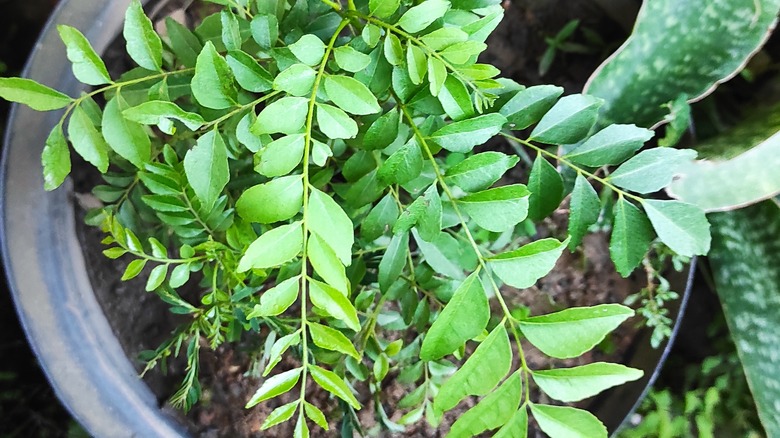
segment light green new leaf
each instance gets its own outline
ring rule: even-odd
[[[44,188],[48,191],[54,190],[62,184],[71,171],[71,164],[70,153],[67,142],[64,135],[62,124],[58,124],[51,131],[45,143],[41,158],[43,168],[44,182]]]
[[[399,38],[394,34],[388,32],[383,45],[383,53],[387,61],[392,65],[397,66],[403,64],[404,60],[404,52]]]
[[[236,210],[239,216],[248,221],[264,224],[268,224],[290,219],[299,213],[303,204],[304,187],[302,177],[298,174],[274,179],[268,182],[254,186],[246,190],[236,202]]]
[[[539,153],[533,164],[531,172],[529,176],[528,187],[531,193],[529,201],[529,207],[528,214],[531,219],[538,221],[544,219],[557,209],[564,197],[564,187],[562,177],[555,167]]]
[[[457,65],[465,65],[474,62],[476,57],[488,47],[485,43],[471,40],[465,42],[457,43],[446,48],[440,52],[441,56],[451,63]]]
[[[361,408],[360,404],[354,396],[348,386],[343,379],[331,371],[321,368],[315,365],[309,365],[308,368],[309,372],[316,383],[329,392],[343,400],[355,409],[359,409]]]
[[[604,101],[595,97],[586,95],[575,94],[561,98],[542,118],[531,134],[530,139],[541,143],[562,145],[576,143],[585,138],[596,123],[599,115],[599,110]]]
[[[25,105],[37,111],[48,111],[63,108],[74,100],[66,95],[29,79],[21,78],[0,78],[0,98]]]
[[[471,96],[464,83],[453,75],[448,75],[437,97],[447,115],[454,121],[460,121],[475,116],[475,111]]]
[[[641,370],[630,368],[623,365],[603,362],[599,362],[571,368],[561,368],[546,370],[532,371],[532,377],[541,390],[553,399],[565,402],[576,402],[596,395],[609,388],[642,378],[643,374]]]
[[[310,438],[310,432],[304,416],[303,412],[300,412],[295,426],[293,434],[293,438]]]
[[[325,312],[331,316],[345,323],[347,327],[357,332],[361,329],[356,309],[344,293],[324,283],[314,280],[309,280],[308,283],[310,287],[310,297],[312,304]]]
[[[256,135],[280,133],[287,134],[294,134],[301,131],[306,121],[309,105],[309,99],[301,97],[284,97],[272,103],[264,108],[257,117],[257,119],[250,129]]]
[[[391,285],[399,278],[407,264],[407,256],[409,249],[409,235],[407,231],[393,236],[380,262],[378,269],[378,280],[381,292],[385,293],[389,290]]]
[[[445,180],[448,183],[456,186],[467,192],[476,192],[487,189],[491,186],[503,176],[505,172],[515,166],[518,162],[519,158],[515,156],[510,156],[499,152],[489,151],[474,155],[453,166],[446,171]]]
[[[356,137],[359,129],[357,123],[344,111],[336,107],[326,104],[317,104],[317,121],[322,132],[330,139],[350,139]]]
[[[438,19],[444,16],[450,8],[450,2],[445,0],[425,0],[425,1],[411,8],[404,13],[398,21],[397,25],[411,33],[416,33],[422,31]]]
[[[481,227],[489,231],[498,232],[503,232],[512,228],[527,217],[529,203],[528,198],[530,194],[525,185],[518,184],[494,188],[468,195],[457,200],[462,209]]]
[[[311,335],[313,342],[321,348],[342,353],[350,356],[360,361],[360,356],[351,341],[341,332],[330,327],[315,323],[308,323],[307,326]]]
[[[290,95],[300,97],[310,95],[316,79],[317,73],[310,67],[304,64],[294,64],[279,73],[273,81],[273,88],[284,92]]]
[[[654,236],[652,227],[646,215],[630,202],[621,198],[617,202],[614,208],[614,217],[610,248],[611,257],[618,272],[624,277],[628,277],[643,259],[649,248]]]
[[[62,40],[66,46],[67,50],[67,56],[72,64],[72,70],[76,78],[81,82],[88,85],[100,85],[107,84],[112,82],[103,60],[100,58],[84,35],[77,29],[73,27],[65,25],[58,25],[57,29]]]
[[[560,87],[549,85],[539,85],[522,90],[516,94],[502,106],[499,112],[506,117],[512,129],[523,130],[540,121],[545,114],[555,105],[555,103],[562,94],[564,90]]]
[[[193,96],[200,105],[212,109],[226,109],[236,105],[237,93],[232,72],[227,62],[217,51],[213,44],[209,41],[205,45],[203,49],[198,56],[195,69],[195,74],[192,79],[191,86]]]
[[[488,259],[489,264],[494,272],[503,282],[519,289],[527,288],[533,286],[537,280],[548,274],[552,270],[570,239],[563,242],[549,238],[533,242],[513,251],[503,253]]]
[[[400,111],[393,109],[381,116],[373,122],[366,132],[363,138],[363,148],[369,150],[383,149],[390,145],[398,137],[400,117]]]
[[[277,17],[271,14],[259,14],[253,18],[250,24],[251,33],[253,38],[262,49],[268,50],[275,45],[279,37],[279,25]]]
[[[358,72],[366,68],[371,62],[371,57],[368,55],[358,51],[350,46],[342,46],[337,48],[333,51],[336,62],[338,66],[347,71],[354,73]]]
[[[315,234],[311,234],[308,240],[308,254],[309,260],[314,270],[325,282],[341,292],[345,295],[348,295],[351,289],[345,272],[345,268],[332,249]]]
[[[427,58],[425,52],[420,48],[412,44],[409,44],[406,52],[407,72],[413,84],[418,85],[422,84],[423,80],[427,73]]]
[[[697,155],[696,151],[688,149],[683,150],[668,148],[656,148],[641,152],[617,168],[607,179],[612,183],[624,189],[643,194],[650,193],[660,190],[669,185],[680,170],[693,161]]]
[[[592,136],[582,144],[564,156],[568,160],[581,165],[592,167],[599,167],[607,165],[617,165],[628,159],[648,141],[654,136],[653,131],[632,125],[610,125]]]
[[[415,137],[388,157],[378,170],[378,176],[380,180],[388,184],[405,184],[419,177],[423,167],[423,158],[422,151]]]
[[[568,233],[570,237],[569,249],[574,250],[581,242],[589,227],[597,222],[599,217],[601,204],[598,194],[584,176],[578,174],[571,194],[570,209],[570,213],[568,227]]]
[[[353,78],[345,76],[327,76],[324,82],[324,87],[327,94],[331,101],[346,112],[357,115],[365,115],[379,113],[381,109],[374,94],[362,83]]]
[[[232,51],[227,54],[226,60],[238,83],[242,88],[248,91],[258,93],[264,92],[270,90],[273,85],[273,78],[268,71],[264,68],[250,55],[242,51]]]
[[[436,51],[440,51],[455,44],[467,41],[469,39],[469,35],[461,29],[457,27],[445,27],[433,31],[421,37],[421,41],[430,49]]]
[[[385,18],[389,17],[395,13],[398,9],[400,5],[400,0],[369,0],[369,9],[372,15],[374,15],[380,18]]]
[[[590,350],[604,339],[604,337],[635,313],[632,309],[618,304],[604,304],[591,307],[576,307],[550,314],[526,318],[520,321],[518,325],[528,341],[548,356],[560,359],[577,357]]]
[[[511,368],[512,356],[511,347],[506,329],[503,325],[498,325],[483,341],[455,374],[443,383],[434,400],[434,409],[439,412],[445,412],[455,407],[462,399],[473,395],[480,396],[490,393],[507,374]]]
[[[325,54],[325,44],[316,36],[312,34],[305,34],[296,42],[288,46],[289,50],[302,62],[307,65],[312,66],[320,64]]]
[[[278,284],[272,288],[262,293],[260,297],[260,304],[256,305],[252,311],[247,315],[247,319],[262,317],[278,316],[287,310],[296,300],[299,294],[300,288],[300,275],[286,280]]]
[[[469,152],[476,146],[484,143],[498,133],[506,122],[506,118],[499,114],[493,113],[483,115],[449,124],[433,133],[430,138],[443,148],[453,152],[457,152],[464,153]]]
[[[108,145],[120,156],[131,162],[135,166],[141,170],[151,159],[151,141],[143,126],[124,117],[123,110],[127,109],[127,104],[118,92],[115,97],[108,101],[104,109],[101,126],[103,135]]]
[[[607,438],[607,428],[592,414],[586,411],[570,407],[530,404],[531,411],[540,428],[544,432],[552,438]]]
[[[260,153],[260,162],[256,165],[255,170],[259,173],[268,177],[274,177],[286,175],[296,168],[301,162],[304,153],[305,143],[305,138],[304,134],[292,134],[294,135],[285,136],[268,144]]]
[[[478,404],[461,415],[455,422],[448,433],[446,438],[470,437],[478,435],[485,431],[498,428],[509,422],[518,410],[522,393],[522,387],[521,372],[519,371],[511,375],[501,386],[481,400]]]
[[[327,419],[322,411],[311,403],[304,401],[304,411],[307,417],[320,427],[326,431],[328,431],[329,427]]]
[[[690,257],[697,255],[705,255],[709,251],[711,239],[710,234],[710,225],[703,211],[696,206],[678,201],[668,201],[647,199],[642,204],[645,212],[662,242],[679,255]]]
[[[188,129],[195,131],[205,124],[203,117],[199,114],[185,111],[173,102],[156,100],[143,103],[137,106],[131,108],[125,109],[122,113],[125,118],[130,121],[146,125],[159,125],[164,124],[166,119],[174,119],[179,121],[185,125]]]
[[[128,8],[126,12],[123,31],[123,35],[126,41],[126,48],[129,55],[138,65],[148,70],[155,71],[161,71],[162,65],[162,43],[160,38],[154,30],[152,22],[146,15],[143,10],[141,3],[137,0],[133,0]]]
[[[161,286],[165,280],[167,276],[169,264],[163,264],[155,267],[150,273],[145,286],[145,291],[150,292],[155,290]]]
[[[184,168],[187,179],[201,203],[204,210],[210,210],[221,195],[230,178],[226,145],[220,133],[215,130],[211,130],[198,139],[195,147],[187,152],[184,159]]]
[[[440,91],[444,85],[447,77],[447,70],[446,66],[442,61],[435,57],[432,56],[428,58],[427,66],[429,78],[429,87],[430,91],[433,96],[438,96]]]
[[[354,242],[354,228],[352,222],[342,208],[328,195],[317,189],[312,189],[308,202],[310,222],[309,229],[325,241],[334,251],[344,265],[349,267],[352,257],[352,246]]]
[[[453,352],[462,346],[470,339],[477,337],[486,328],[490,315],[489,304],[482,284],[476,271],[463,281],[441,313],[435,320],[423,341],[420,353],[420,359],[428,361],[437,360]]]
[[[528,428],[528,414],[527,409],[524,404],[512,417],[492,438],[527,438]]]
[[[81,105],[75,107],[69,121],[68,128],[68,137],[75,151],[88,162],[95,166],[101,173],[105,173],[108,169],[109,162],[108,157],[109,147],[100,133],[95,127],[92,120]]]
[[[268,353],[268,363],[262,375],[265,377],[270,373],[281,360],[284,353],[292,346],[299,345],[301,341],[300,331],[297,331],[280,338],[273,344]]]
[[[244,255],[239,262],[238,271],[243,272],[253,269],[265,269],[280,266],[288,262],[300,254],[303,248],[303,236],[302,223],[299,221],[291,224],[281,226],[264,233],[259,237],[249,246]]]
[[[300,378],[303,368],[297,368],[273,376],[265,381],[247,403],[245,407],[248,409],[264,401],[285,393],[292,389],[296,385]]]
[[[298,410],[299,400],[283,405],[273,410],[266,418],[261,427],[261,430],[266,430],[274,426],[285,422],[291,419],[294,413]]]

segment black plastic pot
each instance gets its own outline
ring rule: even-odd
[[[187,435],[184,429],[160,409],[155,396],[139,378],[131,362],[125,355],[96,299],[88,277],[81,246],[76,236],[73,199],[67,185],[51,193],[43,191],[40,157],[48,131],[57,123],[60,113],[39,113],[15,105],[9,120],[0,172],[0,204],[2,252],[10,289],[27,336],[57,395],[78,421],[93,435],[99,437],[174,437]],[[72,76],[63,45],[58,39],[55,24],[68,24],[81,29],[100,53],[120,32],[128,0],[63,0],[45,28],[27,65],[25,75],[74,96],[83,89]],[[650,349],[648,339],[640,336],[629,364],[645,371],[645,378],[607,393],[594,401],[594,411],[614,431],[633,410],[657,375],[671,347],[671,342],[663,349]],[[689,276],[677,318],[678,325],[690,292],[691,276]]]

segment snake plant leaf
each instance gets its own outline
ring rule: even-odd
[[[532,375],[539,388],[553,399],[565,402],[575,402],[596,395],[609,388],[642,378],[643,371],[631,368],[618,364],[601,362],[575,367],[533,371]]]
[[[498,428],[509,422],[517,411],[520,403],[522,388],[521,372],[517,371],[513,374],[493,392],[484,397],[478,404],[459,417],[452,426],[447,436],[449,438],[470,437],[478,435],[485,431]]]
[[[595,72],[586,85],[586,93],[606,100],[600,121],[605,125],[615,123],[634,123],[643,127],[651,127],[662,121],[669,110],[661,106],[684,94],[692,101],[699,100],[714,90],[717,85],[729,79],[742,69],[748,60],[764,43],[775,25],[780,6],[780,0],[758,0],[754,1],[732,0],[695,0],[689,1],[667,0],[644,1],[633,33],[626,43]]]
[[[713,227],[713,243],[709,258],[717,290],[732,337],[735,343],[762,423],[768,436],[780,436],[780,418],[777,414],[780,397],[780,358],[777,347],[780,343],[780,285],[780,208],[774,201],[766,201],[738,211],[708,215]]]
[[[592,414],[587,411],[571,407],[557,406],[534,404],[530,404],[531,411],[540,428],[544,432],[552,438],[606,438],[608,435],[606,427]]]

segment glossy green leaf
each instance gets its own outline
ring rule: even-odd
[[[368,241],[373,241],[392,229],[392,227],[398,218],[400,213],[398,206],[391,195],[386,195],[369,213],[361,223],[360,235]]]
[[[468,340],[476,337],[481,334],[487,325],[490,315],[489,304],[482,284],[477,273],[473,273],[463,281],[441,313],[435,320],[425,337],[420,352],[420,359],[428,361],[437,360],[453,352],[465,344]]]
[[[407,72],[413,84],[418,85],[422,84],[427,72],[427,58],[425,52],[420,48],[412,44],[408,44],[406,54]]]
[[[102,133],[108,145],[120,156],[124,158],[141,170],[151,159],[151,141],[142,125],[126,119],[123,114],[123,110],[127,108],[127,104],[118,92],[115,97],[108,101],[104,109],[102,120]]]
[[[126,48],[129,55],[138,65],[148,70],[155,71],[160,71],[162,67],[162,43],[160,38],[154,30],[152,22],[146,15],[143,10],[141,3],[137,0],[133,0],[126,11],[123,31],[123,35],[126,41]]]
[[[421,148],[415,138],[412,139],[388,157],[379,169],[377,176],[382,181],[388,184],[405,184],[420,176],[423,166],[423,157]]]
[[[605,438],[608,436],[606,427],[592,414],[586,411],[570,407],[555,406],[535,404],[530,404],[531,411],[540,428],[544,432],[552,438]]]
[[[347,266],[351,265],[352,247],[354,240],[354,234],[352,222],[342,208],[329,196],[320,190],[312,189],[309,199],[309,215],[311,222],[308,228],[325,241],[335,252],[343,264]]]
[[[462,400],[471,395],[481,396],[490,393],[511,369],[512,353],[511,347],[506,329],[503,325],[498,325],[482,342],[454,375],[444,382],[434,400],[434,408],[439,412],[445,412],[455,407]]]
[[[609,388],[631,381],[635,381],[643,376],[643,371],[612,363],[598,362],[576,367],[533,371],[532,375],[535,383],[549,396],[554,399],[565,402],[576,402],[596,395]]]
[[[307,327],[311,335],[314,344],[321,348],[342,353],[353,357],[357,360],[360,360],[360,356],[351,341],[341,332],[330,327],[315,323],[308,323]]]
[[[308,238],[308,254],[309,260],[314,270],[325,282],[346,295],[350,292],[350,288],[345,271],[345,267],[338,258],[333,250],[320,238],[315,233]]]
[[[448,183],[456,186],[467,192],[476,192],[484,190],[490,187],[502,177],[506,171],[518,164],[519,158],[515,156],[510,156],[499,152],[489,151],[474,155],[453,166],[446,171],[445,180]]]
[[[173,102],[156,100],[143,103],[135,107],[124,109],[122,113],[125,118],[130,121],[147,125],[159,125],[163,124],[165,119],[174,119],[180,121],[189,129],[195,131],[205,124],[203,117],[199,114],[185,111]]]
[[[446,66],[442,61],[435,57],[428,57],[427,65],[429,80],[429,85],[430,91],[433,96],[437,96],[444,85],[447,77],[447,71]]]
[[[313,421],[320,427],[326,431],[328,431],[329,427],[325,416],[320,409],[310,403],[304,401],[304,411],[307,417]]]
[[[530,139],[541,143],[562,145],[576,143],[586,137],[595,124],[599,114],[599,110],[603,103],[601,99],[586,95],[575,94],[563,97],[545,114],[531,133]]]
[[[590,350],[604,339],[609,333],[634,314],[633,309],[617,304],[604,304],[591,307],[576,307],[545,315],[531,317],[521,320],[518,325],[527,340],[545,354],[552,357],[562,359],[577,357]]]
[[[236,80],[241,87],[248,91],[258,93],[270,90],[273,86],[273,78],[268,71],[264,68],[250,55],[242,51],[232,51],[227,54],[226,60]]]
[[[451,63],[457,65],[461,65],[473,63],[474,59],[487,48],[487,45],[481,42],[469,40],[465,42],[457,43],[442,50],[440,53],[442,57]]]
[[[694,160],[697,152],[689,149],[682,150],[669,148],[656,148],[644,151],[622,164],[608,177],[608,181],[624,189],[643,194],[650,193],[660,190],[669,185],[680,170]]]
[[[403,64],[404,60],[404,54],[402,46],[399,38],[394,34],[388,33],[385,39],[383,46],[383,53],[386,59],[390,64],[395,65],[399,65]]]
[[[290,219],[299,213],[303,204],[304,186],[300,174],[273,179],[267,183],[257,185],[246,190],[240,197],[236,203],[236,212],[244,219],[250,222],[268,224]]]
[[[326,104],[317,104],[317,121],[322,132],[330,139],[348,139],[355,138],[358,133],[358,125],[346,112],[336,107]]]
[[[80,104],[75,107],[71,115],[68,126],[68,137],[74,149],[80,156],[93,165],[102,173],[107,172],[109,163],[108,158],[109,147],[100,133],[95,127],[92,121]]]
[[[122,276],[120,281],[127,281],[136,277],[141,273],[147,263],[147,259],[136,259],[129,263]]]
[[[274,426],[290,420],[296,411],[298,410],[299,400],[283,405],[273,410],[266,418],[261,427],[261,430],[266,430]]]
[[[335,60],[339,67],[349,72],[355,73],[367,68],[371,61],[370,56],[356,50],[350,46],[342,46],[337,48],[333,51]]]
[[[419,249],[428,265],[435,271],[441,274],[454,279],[461,279],[465,278],[464,269],[468,268],[471,269],[475,267],[477,261],[472,252],[468,254],[454,237],[446,233],[440,233],[436,238],[429,242],[421,238],[417,230],[413,228],[412,232]]]
[[[374,121],[368,129],[363,139],[363,148],[369,150],[383,149],[390,145],[398,137],[400,117],[400,112],[394,109],[384,114]]]
[[[228,51],[241,50],[242,38],[240,32],[239,21],[233,12],[229,10],[224,10],[220,12],[220,18],[222,26],[222,41]]]
[[[281,360],[284,353],[291,347],[301,343],[301,339],[300,332],[297,331],[282,337],[275,341],[268,353],[268,363],[262,375],[266,377]]]
[[[301,222],[294,222],[294,223],[280,226],[264,233],[253,242],[248,248],[239,263],[238,272],[244,272],[250,269],[265,269],[280,266],[288,262],[300,254],[303,248],[303,234]]]
[[[503,186],[468,195],[457,200],[463,211],[467,214],[481,227],[489,231],[499,232],[508,231],[527,217],[529,203],[528,198],[530,193],[524,185],[520,184]]]
[[[537,280],[548,274],[553,268],[569,241],[568,239],[563,242],[551,238],[547,238],[530,243],[516,250],[503,253],[488,259],[489,265],[493,271],[503,282],[519,289],[523,289],[533,286]]]
[[[512,129],[523,130],[540,121],[545,114],[553,107],[558,99],[563,93],[563,88],[550,85],[539,85],[522,90],[516,94],[500,108],[499,112],[506,117]]]
[[[302,62],[307,65],[312,66],[320,64],[325,54],[325,44],[316,36],[312,34],[305,34],[297,41],[289,46],[288,47],[291,52]]]
[[[449,124],[438,130],[431,135],[431,139],[444,148],[452,152],[458,152],[463,153],[471,151],[475,146],[483,144],[499,132],[506,121],[505,117],[497,113],[493,113],[475,117],[470,119],[463,120]]]
[[[357,332],[360,330],[360,323],[358,318],[356,309],[344,293],[324,283],[313,280],[309,280],[310,294],[310,298],[313,305],[324,311],[331,316],[345,323],[347,327]]]
[[[393,283],[399,278],[407,264],[407,256],[409,249],[409,235],[407,231],[393,236],[380,262],[378,270],[378,280],[380,289],[384,294],[388,291]]]
[[[640,263],[649,249],[654,236],[651,224],[646,215],[630,202],[621,198],[617,202],[614,208],[614,217],[612,234],[610,242],[610,253],[617,270],[623,277],[627,277]]]
[[[331,371],[324,369],[314,365],[309,365],[308,368],[313,379],[324,389],[343,400],[355,409],[359,409],[361,408],[360,404],[354,396],[349,388],[342,378]]]
[[[432,242],[440,237],[442,226],[442,216],[443,210],[441,198],[438,192],[437,186],[433,184],[404,211],[399,219],[395,224],[392,232],[397,233],[407,231],[413,227],[419,232],[419,236],[427,242]]]
[[[409,9],[402,15],[397,24],[406,31],[412,33],[416,33],[425,29],[435,21],[444,16],[450,7],[450,2],[445,0],[426,0],[421,3]]]
[[[184,160],[184,170],[190,185],[201,202],[204,209],[209,210],[215,203],[230,179],[226,145],[220,133],[214,129],[198,138],[196,145],[186,153]]]
[[[251,129],[253,133],[257,135],[278,133],[289,134],[299,133],[304,126],[308,112],[309,106],[309,99],[301,97],[284,97],[274,102],[267,106],[261,111]]]
[[[317,74],[312,68],[304,64],[295,64],[280,72],[273,81],[273,89],[283,91],[292,96],[306,96],[311,94],[313,86],[315,82]]]
[[[260,162],[256,165],[255,170],[259,173],[268,177],[273,177],[287,175],[300,164],[304,153],[305,143],[305,138],[304,134],[294,134],[282,137],[268,144],[260,153]]]
[[[0,98],[25,105],[37,111],[47,111],[59,109],[65,107],[74,100],[66,95],[29,79],[21,78],[0,78]]]
[[[447,434],[448,438],[466,437],[466,438],[478,435],[486,431],[498,428],[509,422],[517,411],[521,401],[522,387],[521,372],[519,371],[511,375],[502,385],[482,399],[479,403],[458,417]]]
[[[421,37],[421,41],[429,48],[435,51],[439,51],[455,44],[467,41],[469,39],[469,35],[461,29],[456,27],[443,27],[443,28],[435,30]]]
[[[279,25],[277,17],[271,14],[258,14],[251,20],[250,27],[252,36],[256,43],[262,48],[267,50],[275,45],[279,36]]]
[[[661,241],[678,254],[683,256],[690,257],[697,255],[706,255],[709,250],[711,241],[710,232],[710,225],[703,211],[696,206],[678,201],[668,201],[647,199],[642,204],[643,208]]]
[[[400,5],[400,0],[369,0],[369,9],[372,15],[374,15],[380,18],[385,18],[389,17],[395,13],[398,9]]]
[[[204,107],[214,109],[224,109],[229,108],[236,104],[237,93],[232,72],[227,62],[217,51],[213,44],[209,41],[198,56],[194,75],[191,83],[192,93],[196,101]]]
[[[528,430],[528,413],[525,404],[521,409],[516,412],[512,417],[492,438],[527,438]]]
[[[447,115],[454,121],[460,121],[475,116],[475,111],[470,94],[464,83],[453,75],[448,75],[437,97]]]
[[[247,319],[259,317],[264,317],[277,316],[283,313],[295,302],[298,297],[300,289],[300,276],[296,276],[280,283],[268,290],[263,292],[260,297],[260,303],[247,315]]]
[[[582,144],[563,157],[582,166],[599,167],[607,165],[617,165],[628,159],[648,141],[654,136],[652,131],[632,125],[610,125],[592,136]]]
[[[190,30],[186,27],[170,17],[166,17],[165,22],[166,28],[172,51],[183,65],[188,68],[194,68],[196,64],[197,56],[204,47],[198,37]]]
[[[66,177],[70,174],[71,168],[70,152],[63,131],[62,125],[58,124],[52,130],[47,138],[41,159],[43,170],[45,190],[50,191],[55,189],[63,183]]]
[[[84,35],[76,28],[65,25],[58,25],[57,28],[59,34],[67,49],[67,56],[72,64],[72,70],[76,78],[81,82],[88,85],[100,85],[107,84],[112,82],[103,60],[100,58]]]
[[[357,115],[364,115],[378,113],[381,109],[374,95],[364,84],[353,78],[345,76],[327,76],[324,82],[325,91],[332,102],[346,112]]]
[[[568,233],[570,237],[569,248],[571,251],[580,244],[589,227],[597,222],[600,215],[601,205],[599,197],[596,191],[584,176],[578,174],[571,194],[570,209],[570,213],[568,227]]]
[[[564,197],[564,189],[562,177],[555,167],[539,152],[534,162],[529,176],[528,187],[531,193],[529,201],[529,217],[534,220],[541,220],[548,216],[557,209]]]
[[[246,404],[245,408],[250,408],[258,404],[263,401],[276,397],[289,391],[299,382],[303,368],[297,368],[273,376],[265,380],[261,386]]]
[[[162,285],[166,278],[168,270],[168,265],[166,264],[155,266],[150,273],[146,283],[145,290],[146,292],[154,291]]]
[[[310,432],[303,413],[301,412],[298,417],[294,430],[293,434],[293,438],[310,438]]]

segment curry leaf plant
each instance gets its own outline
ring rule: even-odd
[[[356,412],[392,378],[412,389],[393,409],[406,411],[395,424],[381,402],[374,405],[382,426],[397,432],[421,420],[437,426],[444,413],[471,397],[482,397],[451,426],[449,436],[472,436],[489,430],[502,437],[524,436],[530,415],[549,436],[606,436],[606,428],[588,411],[531,400],[533,384],[558,402],[575,402],[641,376],[640,371],[607,362],[552,370],[531,369],[525,359],[526,341],[551,358],[575,358],[590,350],[635,312],[611,303],[522,317],[509,304],[510,287],[527,288],[551,271],[563,251],[575,250],[590,227],[605,216],[612,222],[611,255],[619,272],[627,276],[642,262],[656,237],[683,257],[704,254],[709,249],[709,226],[702,211],[690,204],[648,197],[670,183],[677,168],[694,158],[691,152],[663,148],[640,151],[653,132],[633,125],[611,125],[594,132],[602,100],[587,95],[562,96],[562,88],[547,85],[527,88],[499,76],[498,68],[477,61],[486,39],[504,15],[499,0],[212,1],[223,7],[192,31],[169,18],[161,37],[136,0],[128,10],[123,34],[130,58],[139,66],[114,78],[84,36],[73,27],[59,27],[77,78],[95,88],[74,98],[27,79],[0,79],[0,96],[42,111],[65,109],[45,145],[42,158],[45,188],[55,190],[70,173],[70,149],[101,172],[105,182],[93,190],[104,206],[88,213],[87,220],[105,230],[106,256],[128,260],[124,281],[145,273],[146,287],[188,319],[160,348],[144,355],[150,369],[181,353],[187,357],[186,379],[171,401],[186,410],[199,400],[199,349],[263,335],[258,364],[262,377],[246,408],[275,399],[278,406],[264,421],[263,430],[291,420],[297,437],[309,436],[311,426],[327,430],[339,421],[346,431],[358,426]],[[536,239],[523,230],[557,210],[569,196],[568,232]],[[536,155],[528,174],[508,177],[519,157],[481,147],[496,135]],[[317,386],[341,402],[317,407],[308,399]],[[569,185],[560,174],[566,166],[577,176]],[[525,138],[511,132],[529,129]]]

